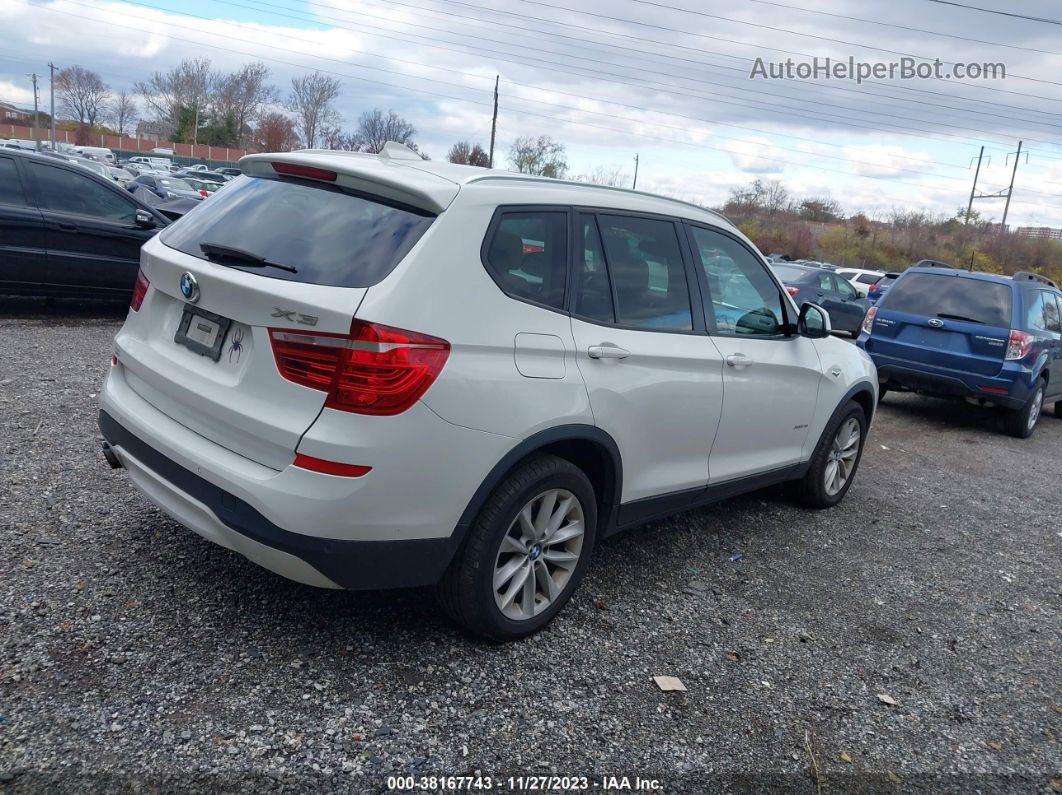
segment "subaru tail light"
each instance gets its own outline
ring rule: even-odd
[[[1021,330],[1011,330],[1009,336],[1007,349],[1005,357],[1006,360],[1019,360],[1024,358],[1030,353],[1035,339],[1033,335]]]
[[[147,292],[150,285],[149,281],[141,269],[138,271],[130,303],[130,308],[137,313],[140,309]]]
[[[449,342],[436,337],[355,319],[348,335],[270,328],[270,340],[278,370],[284,378],[307,387],[327,392],[325,406],[333,409],[371,415],[394,415],[405,411],[423,395],[440,373],[450,353]]]
[[[867,334],[871,334],[873,325],[878,309],[876,306],[871,306],[868,310],[862,322],[862,331]]]
[[[881,289],[879,284],[880,283],[876,282],[871,284],[868,288],[868,296],[871,294],[877,294]]]

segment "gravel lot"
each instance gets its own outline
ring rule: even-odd
[[[580,591],[550,630],[524,642],[497,647],[468,638],[447,623],[424,591],[358,594],[317,590],[287,582],[182,529],[138,496],[124,473],[108,470],[99,451],[95,401],[120,317],[0,319],[3,468],[0,513],[0,791],[386,791],[388,773],[495,775],[495,790],[507,791],[507,775],[623,775],[661,778],[667,792],[738,791],[1062,792],[1061,525],[1062,421],[1047,415],[1032,440],[1006,438],[993,414],[956,404],[890,394],[878,416],[856,484],[842,505],[828,512],[805,512],[774,489],[655,523],[604,543]],[[651,677],[677,675],[689,691],[662,694]]]

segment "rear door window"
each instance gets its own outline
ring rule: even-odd
[[[885,301],[885,309],[932,317],[972,322],[998,328],[1007,328],[1011,327],[1012,289],[1010,285],[978,279],[928,273],[907,272],[903,277],[891,285]]]
[[[578,225],[582,238],[582,259],[577,258],[574,267],[574,296],[572,306],[572,313],[577,316],[600,322],[611,323],[615,321],[612,292],[599,232],[594,215],[583,214],[578,217]]]
[[[136,206],[120,194],[118,190],[113,190],[89,177],[70,170],[30,161],[27,165],[31,178],[36,184],[39,204],[42,209],[88,216],[119,223],[132,223],[135,218]]]
[[[607,215],[598,215],[599,227],[615,300],[616,321],[618,325],[655,330],[686,331],[693,329],[689,287],[676,228],[674,222],[648,218]]]
[[[348,191],[337,186],[289,180],[244,177],[232,183],[209,200],[209,212],[192,212],[167,228],[160,238],[164,244],[200,259],[208,259],[199,245],[206,243],[237,250],[294,268],[294,272],[278,268],[241,267],[235,259],[225,264],[269,277],[298,282],[344,287],[369,287],[381,281],[403,258],[427,230],[436,216],[416,209]]]
[[[1028,310],[1027,315],[1027,323],[1030,328],[1058,333],[1060,331],[1058,305],[1053,294],[1046,291],[1037,291],[1033,293],[1027,293]]]
[[[862,274],[855,279],[860,283],[869,285],[876,282],[882,277],[875,274]]]
[[[849,299],[858,297],[858,294],[855,289],[850,283],[843,279],[835,279],[835,289],[844,297]]]
[[[6,157],[0,157],[0,204],[4,204],[20,206],[25,206],[26,202],[16,165],[13,159]]]
[[[552,210],[537,211],[514,211],[502,213],[493,229],[484,253],[484,260],[491,275],[507,295],[561,310],[564,302],[568,250],[567,237],[567,212]]]

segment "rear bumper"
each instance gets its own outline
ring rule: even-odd
[[[887,357],[871,355],[878,369],[879,380],[882,386],[892,388],[902,388],[931,396],[944,397],[973,398],[990,402],[1007,408],[1016,409],[1022,408],[1028,399],[1029,389],[1024,379],[1004,370],[998,376],[954,375],[928,369],[916,369],[891,363]],[[1005,394],[988,390],[980,387],[1008,390]]]
[[[448,537],[389,541],[359,541],[317,537],[284,530],[255,509],[251,505],[163,455],[116,421],[105,411],[100,412],[98,422],[104,437],[139,489],[162,510],[204,538],[241,554],[260,565],[290,579],[316,586],[367,590],[428,585],[439,581],[461,539],[459,531]]]

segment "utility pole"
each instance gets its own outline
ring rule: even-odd
[[[983,156],[984,152],[984,147],[982,144],[980,151],[975,172],[974,180],[969,199],[966,217],[965,218],[965,224],[968,225],[970,220],[972,209],[972,203],[975,197],[976,187]]]
[[[1015,153],[1015,162],[1009,187],[1006,196],[1006,202],[1003,217],[1001,224],[1000,233],[1001,238],[1005,235],[1006,227],[1006,221],[1011,200],[1016,173],[1022,150],[1022,141],[1019,141],[1017,152]],[[1027,153],[1025,158],[1029,159]]]
[[[500,75],[496,75],[496,79],[493,98],[493,111],[491,133],[489,155],[489,168],[493,168],[493,163],[495,144],[497,116],[498,115],[499,83]]]
[[[53,63],[49,62],[50,74],[50,132],[51,147],[53,152],[57,150],[55,122],[55,101],[54,89],[55,67]]]
[[[36,73],[32,73],[27,76],[30,76],[32,80],[34,99],[34,118],[33,122],[35,146],[38,152],[40,149],[40,144],[37,131],[39,127],[38,108],[38,77]]]
[[[637,152],[634,157],[635,167],[632,189],[636,189],[638,173],[639,161],[639,155]]]

